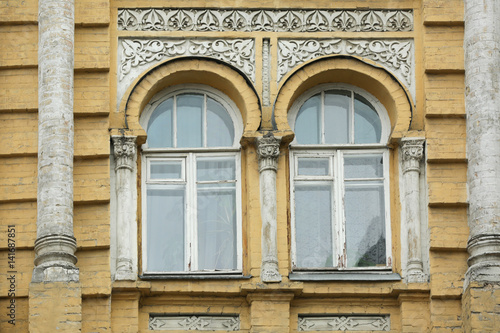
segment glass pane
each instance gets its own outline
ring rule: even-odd
[[[147,136],[147,142],[149,147],[153,148],[166,147],[172,147],[173,143],[172,136],[173,131],[172,126],[173,122],[172,118],[173,114],[173,98],[170,98],[160,104],[153,112],[148,124]]]
[[[344,155],[344,168],[345,178],[383,178],[383,154],[371,154],[369,155]]]
[[[329,172],[330,158],[298,158],[298,175],[324,176],[328,176],[330,174]]]
[[[211,98],[207,98],[207,147],[225,147],[233,145],[234,137],[234,126],[231,117],[225,108],[219,103]]]
[[[185,193],[184,186],[148,186],[147,193],[147,256],[148,260],[147,265],[147,270],[155,272],[164,272],[185,271],[184,257],[185,255],[184,234],[184,221]]]
[[[381,121],[377,113],[373,107],[366,99],[359,95],[355,93],[354,109],[355,107],[355,117],[354,121],[355,131],[355,143],[379,143],[381,138]]]
[[[182,179],[182,160],[150,160],[150,179]]]
[[[321,102],[320,93],[310,98],[303,104],[298,113],[295,124],[295,133],[297,140],[298,144],[319,144],[320,142],[321,117],[320,116],[321,106]]]
[[[346,185],[345,192],[346,241],[347,255],[347,267],[353,267],[386,266],[386,260],[385,208],[384,199],[384,190],[382,184],[373,183],[369,185]]]
[[[197,181],[212,181],[231,180],[235,180],[235,156],[231,156],[227,157],[197,157]]]
[[[198,188],[198,270],[224,270],[237,268],[236,204],[236,196],[234,184],[200,184]]]
[[[330,144],[338,144],[349,143],[349,136],[350,130],[349,121],[350,113],[351,91],[335,90],[325,92],[325,104],[324,108],[325,124],[325,143]]]
[[[197,94],[183,94],[177,96],[177,147],[202,147],[203,127],[203,112],[204,96]]]
[[[332,238],[332,202],[331,183],[318,183],[308,182],[308,183],[295,183],[295,228],[296,250],[296,266],[302,268],[316,268],[333,267]]]

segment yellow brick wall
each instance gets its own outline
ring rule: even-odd
[[[466,316],[471,306],[499,299],[498,290],[476,287],[467,289],[468,301],[462,305],[464,276],[467,266],[466,242],[468,237],[466,183],[463,29],[463,0],[341,1],[318,0],[306,2],[308,8],[397,8],[414,10],[415,28],[411,33],[337,34],[345,38],[370,37],[414,38],[415,42],[415,79],[417,95],[411,127],[400,131],[414,130],[426,137],[426,185],[428,197],[430,280],[414,289],[391,282],[317,282],[290,283],[287,278],[290,268],[290,242],[289,183],[287,149],[282,149],[279,160],[277,180],[278,200],[278,255],[280,272],[284,277],[283,283],[267,289],[259,284],[261,253],[260,207],[256,151],[252,145],[242,147],[244,235],[244,273],[255,277],[249,280],[205,281],[160,281],[112,284],[110,270],[110,162],[109,129],[123,126],[123,118],[116,114],[117,60],[117,37],[126,35],[141,36],[138,32],[118,32],[116,28],[116,9],[126,7],[145,7],[145,2],[120,0],[76,0],[74,103],[75,123],[74,198],[74,231],[77,238],[82,297],[81,298],[82,332],[146,332],[149,313],[231,313],[240,315],[242,332],[296,332],[298,314],[331,313],[386,313],[391,315],[391,332],[446,332],[481,331],[481,325],[498,324],[498,319],[471,318],[472,327],[463,327],[463,312]],[[7,0],[0,3],[0,139],[0,305],[3,310],[9,301],[6,288],[7,246],[5,227],[16,224],[17,301],[16,332],[28,332],[28,293],[34,257],[33,245],[36,237],[37,98],[37,0]],[[303,5],[292,1],[232,0],[197,0],[190,2],[176,0],[167,2],[170,7],[222,8],[295,8]],[[397,272],[401,272],[399,234],[399,187],[396,173],[391,180],[394,267]],[[270,38],[276,60],[277,33],[256,33],[256,92],[261,95],[262,60],[260,43],[263,37]],[[259,106],[252,104],[245,115],[247,124],[260,123]],[[278,93],[295,98],[294,92],[280,91],[277,85],[271,84],[271,101],[275,100]],[[213,32],[210,37],[248,36],[242,33]],[[273,107],[264,107],[262,117],[268,127]],[[0,316],[0,331],[11,329],[3,312]],[[241,96],[250,96],[254,93],[238,82]],[[146,6],[162,7],[167,5],[164,1],[152,0]],[[333,34],[311,33],[306,36],[331,38]],[[305,81],[308,72],[296,74]],[[391,164],[394,171],[398,169],[396,158]],[[179,37],[186,35],[182,32],[170,34]],[[162,32],[147,35],[163,36]]]

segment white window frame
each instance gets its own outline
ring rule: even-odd
[[[241,115],[236,106],[227,96],[217,90],[205,85],[190,84],[188,85],[179,85],[163,91],[154,96],[144,110],[140,120],[142,127],[147,129],[150,118],[157,106],[171,97],[181,94],[204,94],[222,104],[228,112],[233,122],[234,128],[234,140],[231,147],[162,148],[149,148],[146,143],[141,146],[141,172],[142,236],[142,274],[147,275],[171,275],[242,274],[242,238],[241,161],[241,147],[239,142],[243,131],[243,123]],[[196,157],[226,157],[234,156],[235,160],[236,213],[236,253],[237,268],[232,270],[197,270],[198,265],[197,250],[197,220]],[[158,272],[148,270],[147,245],[147,184],[158,184],[186,184],[185,217],[185,260],[185,270],[173,272]],[[183,160],[183,179],[150,179],[149,174],[149,165],[152,160]],[[206,146],[206,127],[203,142]],[[177,136],[174,131],[174,141]]]
[[[298,144],[295,138],[290,145],[290,180],[291,210],[291,232],[292,236],[291,247],[292,271],[383,271],[392,270],[392,243],[390,214],[389,149],[386,144],[390,133],[390,122],[387,112],[381,103],[367,92],[354,86],[345,84],[323,84],[309,90],[297,99],[292,106],[288,115],[289,125],[294,129],[297,115],[302,105],[311,97],[319,93],[323,95],[326,90],[351,90],[351,97],[355,93],[360,95],[372,104],[380,118],[382,127],[380,143],[360,144]],[[343,200],[345,193],[344,164],[344,155],[360,155],[363,154],[383,154],[383,175],[385,219],[386,253],[386,266],[356,267],[347,267],[347,258],[343,255],[345,246],[345,225],[346,221]],[[296,231],[295,220],[295,181],[319,181],[332,182],[332,245],[333,267],[317,268],[297,267]],[[298,176],[298,161],[299,157],[315,158],[314,157],[330,158],[330,171],[328,176]],[[321,131],[321,141],[324,141],[324,122],[322,122]],[[321,98],[321,110],[323,113],[325,99]],[[351,113],[355,112],[351,102]],[[354,134],[351,127],[351,141]],[[361,180],[369,180],[367,177]]]

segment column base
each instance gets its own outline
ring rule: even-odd
[[[137,278],[137,274],[131,271],[117,271],[115,274],[114,280],[117,281],[135,281]]]
[[[33,271],[32,279],[32,283],[51,282],[79,282],[79,269],[74,266],[70,265],[48,266],[41,265],[35,267]]]
[[[275,262],[263,262],[262,265],[262,269],[261,278],[262,282],[274,283],[278,283],[282,281],[282,278],[279,272],[278,268],[278,264]]]

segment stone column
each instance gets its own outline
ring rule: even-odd
[[[35,256],[33,275],[29,290],[29,332],[80,332],[82,313],[81,285],[79,281],[79,271],[76,267],[76,240],[73,233],[73,168],[74,146],[73,95],[74,51],[74,0],[39,0],[38,7],[38,126],[37,237],[34,244]]]
[[[281,277],[278,266],[277,239],[277,210],[276,177],[281,138],[276,138],[271,134],[256,139],[260,178],[260,197],[262,225],[262,253],[261,280],[264,282],[281,282]]]
[[[420,162],[423,158],[424,142],[424,138],[401,138],[402,167],[404,182],[404,199],[405,212],[403,224],[403,233],[407,233],[408,251],[407,274],[407,282],[427,282],[427,277],[424,273],[423,268],[421,237],[420,198],[419,184],[420,182]]]
[[[39,88],[38,125],[38,153],[37,238],[35,242],[35,266],[32,282],[69,281],[79,281],[79,273],[75,266],[77,260],[74,254],[76,250],[76,240],[73,234],[73,156],[74,152],[73,97],[74,32],[74,3],[70,0],[39,0],[38,84]]]
[[[465,83],[466,87],[465,100],[467,120],[467,149],[468,167],[469,215],[468,222],[470,230],[470,235],[467,247],[469,254],[469,267],[466,277],[466,286],[473,281],[500,283],[500,81],[500,2],[496,0],[465,0],[465,28],[464,37],[465,59]]]
[[[117,256],[115,280],[136,280],[137,276],[137,271],[133,264],[132,246],[136,246],[130,243],[130,235],[135,224],[136,220],[136,212],[135,208],[136,204],[133,197],[133,187],[135,187],[134,176],[136,158],[137,154],[136,143],[136,137],[128,136],[112,136],[114,149],[116,178],[117,220],[117,229],[116,233],[117,241]]]

